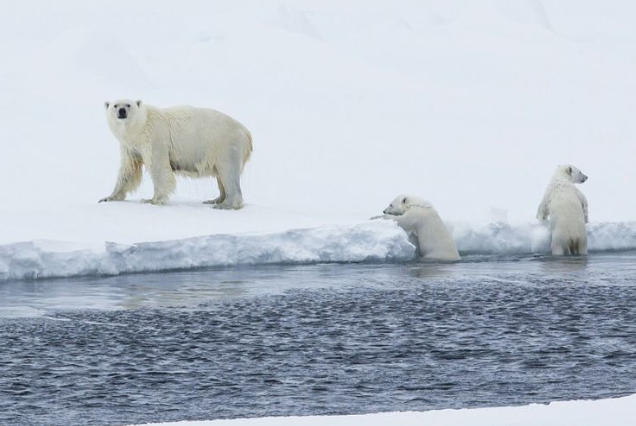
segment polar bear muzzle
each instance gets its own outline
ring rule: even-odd
[[[127,115],[127,110],[124,108],[120,107],[118,110],[118,113],[117,118],[120,119],[126,119],[128,114]]]

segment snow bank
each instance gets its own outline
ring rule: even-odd
[[[522,225],[512,225],[502,222],[498,222],[480,226],[461,224],[451,226],[453,235],[462,254],[515,254],[550,253],[550,236],[549,229],[544,225],[537,223],[530,223]],[[595,252],[636,249],[636,222],[622,222],[618,223],[593,223],[587,225],[588,241],[588,251]]]
[[[424,425],[447,426],[512,426],[516,425],[531,426],[596,426],[601,425],[632,426],[636,417],[636,394],[627,397],[594,401],[553,402],[548,405],[533,404],[528,406],[455,410],[443,410],[424,412],[389,413],[343,416],[263,418],[207,421],[191,421],[160,424],[164,426],[319,426],[325,425],[334,426],[369,426],[393,424],[403,426],[420,426]]]
[[[375,262],[406,262],[415,259],[414,247],[408,242],[406,234],[392,221],[373,221],[355,225],[332,225],[267,234],[221,234],[164,241],[123,244],[109,242],[98,244],[84,244],[41,240],[0,245],[0,280],[23,279],[103,275],[245,265]],[[532,224],[513,226],[502,222],[475,227],[468,225],[450,225],[462,255],[517,254],[549,253],[549,233],[544,225]],[[591,252],[636,249],[636,222],[623,223],[604,223],[588,225],[589,247]]]
[[[145,272],[238,265],[339,262],[369,262],[406,261],[414,258],[414,248],[408,241],[404,232],[393,223],[378,221],[349,226],[341,225],[324,226],[312,229],[292,230],[280,233],[261,235],[216,235],[161,242],[149,242],[130,245],[107,243],[100,247],[79,247],[63,243],[35,241],[0,246],[0,280],[102,275],[115,275],[123,273]]]

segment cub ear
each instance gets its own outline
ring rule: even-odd
[[[407,202],[407,197],[404,197],[402,201],[403,204],[406,204]]]
[[[110,105],[110,103],[108,102],[104,102],[105,109],[108,109]]]
[[[570,165],[566,170],[566,171],[568,175],[572,175],[572,168]]]
[[[138,100],[136,101],[137,107],[140,107],[142,103],[142,101],[140,100]]]

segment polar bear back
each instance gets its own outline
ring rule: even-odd
[[[248,160],[252,149],[251,136],[249,132],[242,124],[223,113],[212,109],[198,108],[187,106],[181,106],[166,108],[158,108],[150,105],[146,105],[147,116],[146,129],[150,138],[164,140],[169,148],[171,162],[175,171],[187,174],[199,175],[213,175],[218,158],[228,158],[232,155],[242,159],[242,165]]]
[[[584,195],[571,183],[559,183],[550,187],[549,201],[547,207],[552,235],[552,247],[569,247],[573,244],[586,246],[586,222],[583,204]]]
[[[559,183],[550,187],[548,211],[551,222],[579,222],[585,225],[585,219],[582,200],[583,195],[572,183]]]

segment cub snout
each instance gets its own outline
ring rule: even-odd
[[[118,113],[118,117],[119,119],[123,119],[127,118],[127,112],[125,108],[119,108]]]

